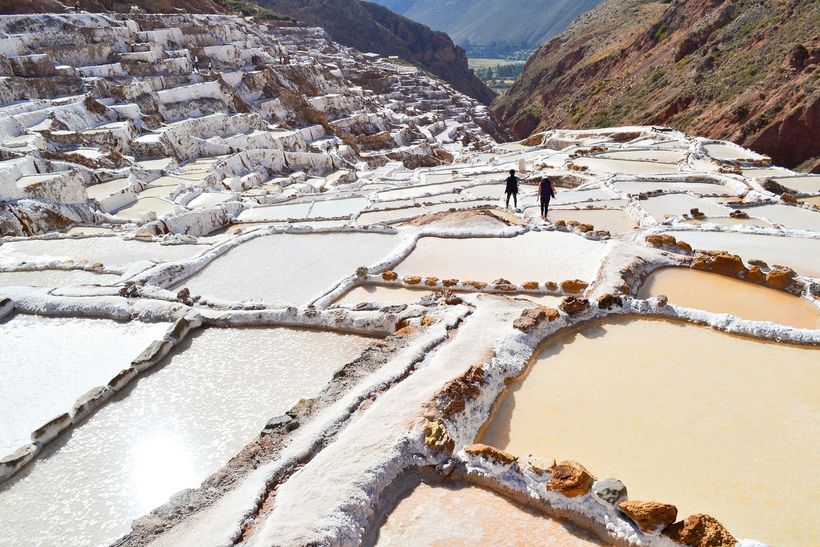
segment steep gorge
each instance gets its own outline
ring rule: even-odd
[[[566,31],[540,47],[527,63],[523,74],[508,93],[496,100],[492,110],[512,127],[517,136],[525,137],[535,130],[554,127],[583,128],[633,124],[660,124],[715,138],[731,140],[772,157],[777,164],[811,170],[820,170],[820,3],[815,0],[756,1],[752,0],[673,0],[669,2],[649,2],[634,0],[609,0],[577,19]]]

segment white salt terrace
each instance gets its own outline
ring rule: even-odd
[[[510,238],[481,238],[459,239],[428,237],[421,238],[412,253],[395,268],[400,275],[435,276],[443,279],[450,278],[489,282],[502,278],[517,284],[533,280],[541,282],[574,279],[593,280],[605,252],[605,245],[573,234],[557,232],[529,233]]]
[[[146,513],[177,491],[196,486],[257,436],[269,418],[288,410],[299,398],[316,394],[338,368],[357,357],[371,340],[357,336],[284,329],[208,329],[187,342],[169,358],[160,370],[140,380],[125,397],[112,401],[32,466],[23,478],[6,487],[0,494],[0,525],[4,540],[14,544],[107,544],[128,531],[130,521]],[[109,338],[112,347],[125,339]]]
[[[428,75],[333,43],[322,30],[226,15],[67,14],[0,16],[0,88],[0,142],[14,147],[15,157],[0,162],[0,371],[0,457],[29,442],[31,430],[71,409],[78,397],[108,382],[152,343],[174,339],[167,327],[184,316],[205,326],[188,334],[156,367],[139,375],[89,417],[41,448],[32,461],[16,456],[0,464],[0,545],[102,545],[131,532],[121,546],[165,545],[358,543],[596,545],[584,532],[508,501],[511,497],[440,478],[419,484],[419,467],[434,475],[450,461],[463,471],[464,445],[475,440],[494,400],[500,402],[484,439],[521,456],[579,460],[597,475],[623,478],[631,498],[677,503],[680,516],[711,512],[735,535],[786,545],[816,545],[818,422],[818,350],[791,344],[820,345],[820,311],[811,278],[801,296],[682,267],[689,258],[644,246],[645,236],[665,231],[699,249],[720,250],[793,268],[803,277],[820,278],[820,212],[783,201],[764,180],[772,177],[804,203],[820,205],[820,178],[768,164],[761,154],[665,128],[643,127],[546,131],[536,147],[497,143],[489,109]],[[539,218],[535,184],[522,183],[517,211],[504,208],[504,180],[512,167],[533,180],[546,175],[560,181],[546,222]],[[490,295],[496,288],[406,286],[407,275],[486,282],[539,283],[539,289]],[[689,324],[635,318],[612,319],[622,308],[599,308],[601,293],[630,284],[623,306],[649,314],[677,314]],[[568,314],[563,291],[544,291],[545,282],[588,281],[589,313]],[[658,542],[612,508],[609,521],[595,516],[598,533],[624,533],[642,546]],[[441,393],[478,364],[485,375],[475,397]],[[521,477],[494,464],[484,477],[495,491],[522,491]],[[562,311],[532,330],[514,321],[537,304]],[[591,495],[559,499],[578,517],[598,506]],[[323,326],[358,332],[401,330],[383,341],[332,333]],[[298,429],[259,430],[285,411],[296,417]],[[554,229],[558,220],[594,225],[597,231],[583,235]],[[360,152],[348,143],[378,136],[385,148]],[[691,324],[695,319],[758,338],[739,338]],[[454,445],[433,448],[425,420]],[[206,78],[190,65],[195,54],[218,73]],[[287,106],[304,101],[332,123],[317,126],[315,113]],[[372,342],[375,347],[349,370],[334,374]],[[287,67],[277,62],[281,47],[296,61]],[[42,160],[47,150],[66,154],[60,162]],[[266,328],[215,329],[238,322]],[[130,323],[95,318],[132,315]],[[662,194],[643,200],[626,196],[648,192]],[[687,219],[696,207],[708,218]],[[737,207],[752,218],[730,218]],[[667,295],[666,310],[651,296]]]
[[[0,457],[5,456],[29,442],[30,433],[62,413],[70,411],[76,400],[94,387],[104,385],[121,370],[125,368],[154,340],[162,338],[169,325],[165,323],[117,322],[101,319],[47,318],[28,315],[15,315],[0,322],[0,345],[3,349],[4,357],[0,366],[4,380],[0,388]]]
[[[260,300],[267,303],[301,305],[330,290],[345,277],[352,276],[358,267],[376,264],[390,253],[398,242],[397,238],[390,235],[370,233],[335,233],[331,234],[283,234],[258,237],[231,250],[216,259],[197,274],[181,283],[193,293],[224,301]]]
[[[776,545],[810,545],[820,541],[817,528],[806,524],[814,521],[814,484],[805,478],[814,475],[820,439],[815,433],[820,425],[820,403],[816,395],[820,387],[819,350],[765,343],[715,332],[707,328],[675,323],[634,319],[596,324],[549,340],[526,374],[511,385],[480,441],[519,454],[535,454],[549,461],[568,459],[580,461],[597,477],[615,476],[628,485],[630,499],[661,500],[677,505],[681,517],[699,512],[713,515],[740,537],[752,537]],[[774,471],[786,467],[792,471],[785,474]]]

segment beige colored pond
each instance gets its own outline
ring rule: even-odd
[[[680,517],[703,512],[720,519],[737,538],[754,538],[775,545],[808,545],[820,543],[820,530],[808,524],[816,520],[818,494],[812,478],[818,473],[820,413],[820,350],[769,343],[728,335],[704,327],[654,320],[626,319],[592,325],[555,337],[542,347],[526,374],[510,385],[480,441],[518,454],[536,454],[547,459],[572,459],[582,462],[598,477],[615,476],[626,483],[631,499],[663,501],[677,505]]]
[[[412,253],[394,269],[401,275],[435,276],[442,279],[451,278],[491,282],[501,277],[518,284],[533,280],[543,282],[578,278],[591,280],[595,275],[604,256],[605,248],[603,244],[573,234],[557,232],[529,232],[513,238],[471,238],[465,239],[424,237],[420,239]]]
[[[800,198],[801,202],[805,204],[812,205],[819,207],[820,207],[820,196],[814,196],[816,197]]]
[[[116,282],[122,276],[111,274],[101,274],[83,270],[36,270],[29,271],[0,272],[0,286],[60,287],[71,285],[104,285]]]
[[[724,185],[712,183],[684,182],[640,181],[618,181],[613,183],[613,186],[620,191],[630,194],[638,194],[642,192],[651,192],[659,190],[666,191],[675,191],[690,192],[701,195],[710,195],[733,196],[738,194]]]
[[[595,157],[583,157],[570,160],[577,165],[586,166],[589,170],[599,172],[623,174],[642,174],[671,173],[678,172],[678,166],[674,163],[665,163],[649,161],[642,161],[614,159]]]
[[[422,482],[400,500],[380,528],[376,545],[385,546],[489,546],[541,546],[570,547],[596,545],[603,545],[582,530],[571,524],[550,518],[529,508],[520,505],[486,489],[461,483],[433,485]]]
[[[761,219],[747,218],[746,219],[729,217],[709,217],[704,219],[688,219],[681,222],[684,224],[700,225],[707,224],[715,224],[721,226],[737,226],[741,225],[763,227],[770,227],[771,224]]]
[[[125,207],[117,211],[114,216],[118,218],[137,221],[142,219],[148,213],[154,213],[159,217],[163,217],[173,213],[177,210],[177,205],[164,199],[153,197],[146,197],[138,200],[133,204]]]
[[[672,232],[678,239],[688,242],[694,249],[713,250],[725,250],[738,255],[747,261],[751,259],[758,259],[766,261],[770,265],[779,264],[791,267],[801,274],[820,278],[820,239],[803,238],[748,234],[725,232]]]
[[[209,329],[199,333],[172,354],[159,370],[140,379],[126,397],[111,401],[84,424],[49,448],[46,456],[31,464],[20,478],[0,488],[0,527],[3,545],[106,545],[128,531],[132,519],[142,516],[180,490],[197,486],[255,438],[269,419],[285,412],[301,398],[317,395],[337,369],[356,358],[372,340],[357,336],[282,328],[276,329]]]
[[[780,204],[770,204],[748,208],[747,212],[751,215],[765,218],[773,222],[781,225],[788,229],[805,230],[820,232],[820,212],[810,210],[805,208]]]
[[[650,274],[639,290],[638,296],[643,299],[665,294],[672,304],[718,313],[727,313],[745,319],[760,321],[768,321],[798,328],[820,329],[820,311],[806,300],[791,294],[717,274],[684,268],[662,268]]]
[[[696,208],[709,217],[714,216],[723,217],[728,216],[731,210],[725,207],[709,201],[693,197],[687,194],[670,194],[651,197],[645,200],[639,202],[644,209],[660,223],[668,217],[679,216],[685,214],[689,215],[691,209]]]
[[[570,210],[554,209],[549,211],[548,217],[554,224],[557,220],[574,221],[593,225],[598,230],[606,230],[613,234],[628,233],[637,227],[633,219],[623,211],[619,210]],[[540,210],[535,212],[540,215]]]
[[[802,176],[783,177],[775,178],[774,180],[787,188],[797,192],[809,193],[820,192],[820,175],[804,175]]]

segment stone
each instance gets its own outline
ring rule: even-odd
[[[753,266],[747,271],[745,279],[750,282],[753,282],[759,284],[764,284],[766,280],[766,275],[759,266]]]
[[[781,195],[781,200],[786,203],[794,204],[798,204],[798,201],[796,197],[792,194],[787,192]]]
[[[432,277],[429,277],[425,278],[424,283],[426,286],[435,286],[439,283],[439,278],[431,276]]]
[[[551,469],[551,477],[546,486],[547,490],[559,492],[565,496],[570,497],[576,497],[586,494],[590,489],[595,479],[581,464],[573,461],[564,461],[554,465]]]
[[[717,273],[733,277],[739,277],[746,272],[746,268],[741,258],[724,251],[700,251],[693,261],[691,267],[695,269]]]
[[[496,463],[504,465],[510,465],[517,462],[517,457],[502,450],[488,445],[478,443],[465,446],[463,449],[466,453],[474,456],[478,456]]]
[[[286,414],[279,416],[270,419],[263,428],[263,433],[271,433],[277,430],[284,430],[285,432],[289,432],[293,431],[299,427],[300,423],[292,417]]]
[[[448,295],[446,298],[445,303],[448,305],[458,305],[462,303],[463,301],[459,296],[455,295]]]
[[[421,277],[417,276],[408,276],[403,279],[404,283],[408,284],[409,285],[416,285],[420,283],[422,279]]]
[[[675,245],[677,242],[675,237],[667,234],[656,234],[645,237],[647,243],[656,247],[661,247],[669,245]]]
[[[623,300],[621,296],[613,294],[607,294],[598,300],[598,309],[610,309],[614,306],[622,307],[623,303]]]
[[[438,322],[438,319],[433,316],[429,315],[424,315],[421,320],[420,322],[421,326],[427,327],[432,325]]]
[[[768,287],[780,290],[784,290],[792,283],[797,273],[789,268],[781,266],[775,266],[765,275],[765,283]]]
[[[693,208],[691,209],[690,210],[690,215],[694,218],[705,218],[706,215],[697,208]]]
[[[617,507],[637,524],[643,532],[654,532],[662,530],[674,522],[677,517],[677,509],[674,505],[657,502],[649,502],[628,500],[619,502]]]
[[[474,288],[478,290],[481,290],[487,287],[487,283],[479,281],[464,281],[463,284],[465,286]]]
[[[677,543],[692,547],[734,547],[738,542],[717,519],[708,515],[696,514],[688,517],[682,521],[671,524],[662,533]]]
[[[386,281],[394,281],[398,279],[398,275],[396,272],[392,271],[387,271],[382,273],[382,279]]]
[[[595,482],[592,486],[592,492],[597,499],[609,505],[616,505],[621,501],[626,500],[628,495],[626,486],[620,480],[613,478],[606,478]]]
[[[419,331],[416,327],[407,325],[395,331],[394,335],[398,337],[403,337],[411,335]]]
[[[658,307],[662,309],[666,307],[668,304],[668,297],[665,295],[658,295],[655,299]]]
[[[594,230],[594,226],[590,224],[580,223],[582,224],[578,224],[577,228],[579,232],[586,233],[591,232]]]
[[[542,306],[524,310],[518,318],[513,323],[514,328],[527,332],[534,330],[546,320],[551,322],[558,318],[560,314],[557,310]]]
[[[559,220],[555,222],[554,225],[556,228],[565,228],[567,225],[566,221],[562,220]]]
[[[571,293],[579,293],[583,291],[588,287],[588,283],[581,280],[575,279],[573,280],[566,280],[561,283],[561,289],[566,292]]]
[[[730,214],[731,219],[732,218],[741,219],[745,219],[749,218],[749,214],[741,210],[733,210]]]
[[[689,244],[683,241],[677,241],[677,246],[682,250],[687,253],[691,253],[693,249],[692,248]]]
[[[443,424],[436,420],[431,420],[424,418],[424,441],[425,445],[436,450],[451,451],[455,448],[455,444]]]
[[[523,282],[522,287],[527,290],[534,290],[538,289],[539,285],[539,283],[535,281],[528,281],[524,283]]]
[[[583,299],[573,296],[565,297],[560,306],[563,311],[570,315],[576,315],[584,312],[589,309],[589,302],[587,299]]]
[[[547,290],[554,291],[558,290],[558,284],[555,282],[549,281],[545,283],[545,287]]]
[[[459,283],[459,279],[446,279],[442,281],[442,284],[446,287],[451,287],[456,285]]]

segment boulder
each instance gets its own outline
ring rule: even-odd
[[[416,285],[420,283],[421,281],[421,277],[417,276],[408,276],[403,279],[404,283],[411,285]]]
[[[558,310],[542,306],[525,310],[522,313],[513,323],[514,328],[527,332],[534,330],[546,320],[552,322],[560,316]]]
[[[574,315],[582,313],[588,310],[590,306],[588,299],[583,299],[573,296],[565,297],[560,306],[563,311],[570,315]]]
[[[617,506],[620,510],[634,521],[640,528],[644,532],[653,532],[662,530],[674,522],[677,517],[677,508],[673,505],[656,502],[649,502],[628,500],[620,502]]]
[[[733,277],[738,277],[746,272],[746,268],[741,258],[724,251],[700,251],[692,263],[692,268],[695,269],[717,273]]]
[[[583,291],[588,287],[588,283],[577,279],[572,280],[566,280],[561,283],[561,289],[566,292],[571,293],[579,293]]]
[[[784,290],[792,283],[797,273],[789,268],[781,266],[775,266],[765,275],[765,284],[769,287],[780,290]]]
[[[658,295],[655,300],[656,300],[658,307],[662,309],[665,308],[668,304],[668,297],[665,295]]]
[[[592,491],[597,500],[609,505],[616,505],[620,502],[626,500],[628,495],[626,486],[620,480],[612,478],[606,478],[595,482],[592,487]]]
[[[786,203],[794,204],[798,204],[798,201],[796,197],[792,194],[787,192],[788,193],[783,193],[781,196],[781,200]]]
[[[522,287],[527,290],[534,290],[538,289],[539,285],[539,283],[535,281],[528,281],[524,283],[523,283]]]
[[[664,529],[663,534],[677,543],[693,547],[734,547],[738,542],[717,519],[708,515],[696,514],[688,517],[682,521],[677,522]]]
[[[766,280],[766,274],[762,272],[761,268],[757,266],[753,266],[747,271],[745,279],[750,282],[753,282],[759,284],[764,284]]]
[[[476,289],[481,290],[487,287],[487,283],[479,281],[466,281],[462,284],[465,286],[472,287]]]
[[[425,278],[424,282],[426,286],[435,286],[439,283],[439,278],[430,276],[432,277],[429,277]]]
[[[691,209],[690,210],[690,215],[694,218],[705,218],[706,215],[697,208],[693,208]]]
[[[745,219],[749,218],[749,214],[744,211],[740,210],[733,210],[730,214],[731,219],[732,218],[741,219]]]
[[[598,309],[609,309],[615,306],[622,307],[623,303],[623,300],[621,296],[609,293],[605,295],[599,299],[598,304]]]
[[[678,241],[677,244],[678,248],[687,253],[691,253],[693,249],[692,248],[689,244],[683,241]]]
[[[392,271],[387,271],[382,273],[382,276],[383,280],[388,281],[394,281],[398,279],[398,275],[396,272]]]
[[[558,284],[554,282],[550,281],[549,281],[545,283],[545,287],[547,290],[554,291],[558,290]]]
[[[455,444],[443,424],[436,420],[431,421],[425,418],[424,437],[424,442],[426,446],[438,450],[451,451],[455,448]]]
[[[459,283],[459,279],[446,279],[442,281],[442,284],[446,287],[451,287],[456,285]]]
[[[677,242],[675,237],[668,234],[657,234],[646,237],[646,242],[651,245],[657,247],[661,247],[669,245],[675,245]]]
[[[581,224],[578,224],[577,228],[580,232],[585,233],[591,232],[594,230],[594,226],[590,224],[583,223],[579,223]]]
[[[551,473],[551,477],[546,486],[547,490],[553,491],[557,491],[568,497],[574,497],[586,494],[590,489],[595,479],[581,464],[573,461],[564,461],[555,465],[550,469]]]

